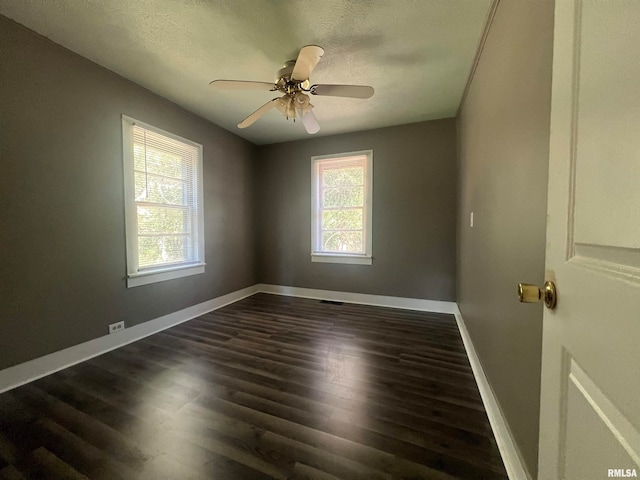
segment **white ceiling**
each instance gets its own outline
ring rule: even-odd
[[[301,123],[288,122],[275,108],[249,128],[242,130],[235,127],[244,117],[275,96],[272,92],[213,91],[207,84],[214,79],[272,81],[285,60],[295,59],[300,48],[308,44],[318,44],[326,51],[311,78],[312,83],[337,83],[372,85],[376,94],[369,100],[322,97],[312,97],[314,112],[321,125],[319,136],[455,116],[482,31],[491,0],[126,0],[0,0],[0,13],[209,120],[257,144],[264,144],[308,137]]]

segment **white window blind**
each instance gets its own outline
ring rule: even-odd
[[[128,268],[130,277],[204,264],[201,176],[202,146],[131,119],[123,119],[124,128],[128,130],[129,143],[125,147],[125,168],[128,179],[127,212]]]
[[[313,157],[313,172],[314,196],[312,204],[312,256],[334,254],[334,260],[348,256],[371,257],[371,235],[372,151],[331,156]]]

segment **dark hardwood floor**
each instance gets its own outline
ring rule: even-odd
[[[0,479],[322,479],[507,479],[453,316],[349,304],[338,305],[258,293],[239,302],[0,395]]]

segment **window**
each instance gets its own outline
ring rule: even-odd
[[[204,248],[202,184],[202,146],[123,115],[123,138],[126,230],[128,287],[132,287],[200,273],[204,273]]]
[[[319,262],[362,264],[370,265],[372,261],[372,198],[373,150],[312,157],[312,261]]]

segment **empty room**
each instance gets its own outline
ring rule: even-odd
[[[0,0],[0,480],[41,479],[389,480],[445,479],[578,480],[637,477],[640,471],[640,156],[640,2],[625,0],[289,0]]]

